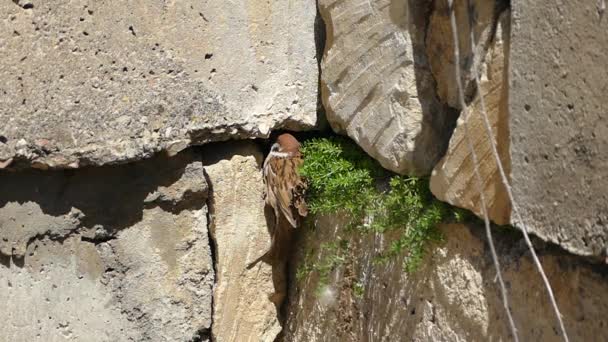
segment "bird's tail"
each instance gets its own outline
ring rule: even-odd
[[[268,258],[270,253],[270,250],[259,257],[255,260],[247,265],[246,268],[248,270],[252,268],[258,263],[261,261],[268,262]]]

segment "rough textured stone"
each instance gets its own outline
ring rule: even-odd
[[[484,59],[485,63],[482,69],[480,91],[484,98],[488,119],[491,125],[499,154],[506,173],[510,172],[508,113],[508,83],[509,29],[510,19],[509,10],[502,14],[497,27],[495,37]],[[453,134],[446,154],[435,167],[430,180],[430,189],[436,197],[453,205],[471,210],[480,217],[483,217],[479,192],[478,181],[475,176],[473,163],[464,129],[462,115]],[[467,107],[467,122],[470,140],[475,150],[483,183],[483,191],[490,219],[498,224],[510,224],[511,211],[510,202],[500,177],[483,121],[480,96],[479,93]]]
[[[281,330],[277,311],[266,295],[274,292],[271,266],[264,263],[258,263],[254,268],[246,269],[247,265],[263,254],[269,248],[269,236],[264,213],[263,184],[260,168],[262,155],[258,147],[250,142],[206,146],[203,151],[205,167],[211,190],[210,204],[211,222],[210,230],[215,242],[217,281],[214,291],[214,309],[212,333],[215,341],[274,341]]]
[[[327,119],[335,131],[348,134],[369,154],[380,162],[384,167],[399,173],[427,174],[444,152],[456,117],[448,107],[439,102],[435,94],[435,85],[427,60],[424,45],[425,29],[427,25],[429,3],[411,4],[407,1],[397,1],[385,0],[362,2],[334,0],[319,0],[320,12],[326,24],[327,38],[322,64],[322,97],[327,113]]]
[[[0,57],[2,61],[0,95],[0,166],[49,168],[70,168],[143,159],[162,149],[173,154],[189,145],[233,138],[266,137],[274,128],[311,129],[316,123],[318,76],[314,30],[316,13],[315,0],[241,1],[228,5],[223,1],[115,1],[75,2],[34,0],[29,2],[3,1],[0,5]]]
[[[545,3],[518,0],[512,2],[513,19],[510,52],[509,127],[511,134],[511,177],[518,208],[531,231],[542,238],[559,244],[574,254],[603,256],[608,243],[608,195],[606,183],[608,176],[608,128],[606,90],[608,75],[608,19],[600,20],[595,3],[581,0],[556,3]]]
[[[350,235],[345,232],[339,219],[328,217],[319,220],[314,231],[309,230],[299,243],[299,269],[305,259],[309,263],[320,263],[333,253],[322,248],[323,244],[344,239],[348,241],[348,256],[331,269],[327,286],[318,291],[318,272],[304,273],[293,286],[285,341],[394,341],[397,336],[398,340],[417,341],[500,341],[511,340],[510,333],[499,290],[495,281],[495,271],[481,226],[448,225],[441,227],[446,241],[430,249],[422,267],[411,275],[404,273],[401,256],[384,263],[377,263],[374,259],[395,237],[376,235]],[[603,266],[589,265],[553,247],[543,245],[539,250],[541,261],[552,284],[571,340],[606,340],[608,319],[603,313],[608,309],[608,283]],[[558,326],[543,286],[520,235],[504,232],[495,232],[497,247],[511,301],[511,305],[521,341],[559,341]]]
[[[0,254],[0,297],[5,304],[0,317],[5,323],[0,341],[27,341],[41,338],[51,341],[77,340],[98,341],[118,340],[151,341],[190,340],[194,338],[207,340],[211,323],[211,305],[214,274],[208,237],[205,200],[208,191],[201,162],[192,153],[181,153],[172,158],[156,158],[135,164],[68,171],[42,171],[32,170],[0,174],[0,233],[2,241]]]
[[[465,90],[465,96],[470,97],[475,90],[471,71],[479,69],[482,63],[489,45],[492,40],[498,14],[507,7],[506,1],[498,0],[479,0],[471,1],[455,0],[454,5],[455,17],[458,30],[458,40],[460,56],[460,65],[462,80]],[[447,0],[435,0],[433,9],[430,15],[425,44],[431,71],[436,82],[436,90],[439,97],[451,107],[461,109],[458,97],[458,91],[454,69],[455,62],[454,57],[454,45],[450,20],[450,14]],[[470,30],[473,29],[475,36],[474,54],[471,51]],[[473,23],[469,22],[472,17]]]

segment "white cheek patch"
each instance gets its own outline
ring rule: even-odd
[[[283,152],[271,151],[269,154],[269,156],[273,157],[282,158],[287,158],[292,157],[292,153],[288,152]]]

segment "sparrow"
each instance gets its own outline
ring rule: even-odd
[[[248,265],[247,270],[263,260],[272,266],[272,278],[275,291],[267,297],[279,308],[283,303],[287,293],[287,262],[292,248],[295,228],[299,225],[301,218],[307,216],[308,211],[304,196],[307,182],[298,174],[298,168],[304,163],[300,150],[300,143],[290,134],[286,133],[280,135],[272,146],[270,151],[263,164],[263,176],[265,187],[265,203],[267,208],[271,208],[274,215],[274,226],[270,226],[271,242],[270,248],[260,257]]]
[[[300,143],[290,134],[284,133],[277,138],[263,164],[263,176],[265,187],[265,204],[271,208],[274,214],[274,227],[271,227],[271,245],[269,250],[261,257],[257,259],[248,266],[249,269],[258,262],[264,260],[272,264],[286,258],[289,250],[292,237],[291,230],[297,228],[302,217],[307,216],[308,212],[305,197],[306,182],[298,173],[298,168],[304,163],[300,150]]]
[[[298,173],[298,169],[302,165],[303,161],[300,151],[300,144],[291,134],[285,133],[280,135],[272,146],[270,152],[265,160],[263,168],[264,181],[266,186],[266,203],[273,208],[277,225],[281,214],[286,219],[293,228],[297,228],[300,217],[306,217],[308,212],[304,197],[305,183]]]

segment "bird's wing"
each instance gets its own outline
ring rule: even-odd
[[[307,188],[307,183],[299,176],[298,171],[299,167],[303,164],[303,160],[300,156],[296,158],[294,158],[295,168],[294,170],[297,181],[292,191],[293,196],[292,201],[293,205],[297,210],[299,215],[303,217],[307,216],[308,212],[307,205],[305,201],[305,192]]]
[[[297,166],[291,158],[273,158],[268,161],[266,174],[267,190],[269,197],[268,202],[276,211],[280,211],[290,224],[294,228],[298,225],[293,210],[293,191],[295,183],[298,179],[293,176],[297,176],[296,169]]]

